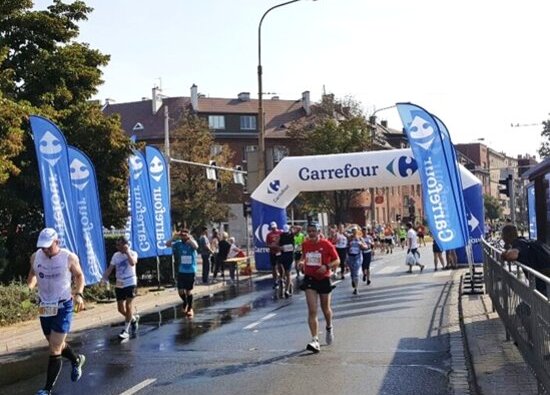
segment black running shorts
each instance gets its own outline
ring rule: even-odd
[[[122,301],[127,299],[131,299],[135,297],[135,291],[136,287],[134,286],[126,286],[128,287],[120,288],[115,288],[115,293],[117,302],[118,301]]]
[[[329,294],[335,287],[331,282],[330,278],[325,278],[321,280],[318,280],[313,277],[309,276],[305,276],[300,286],[300,289],[303,290],[311,289],[316,291],[320,294]]]
[[[195,277],[195,273],[178,273],[177,278],[177,286],[178,290],[184,289],[185,290],[192,290],[194,286]]]

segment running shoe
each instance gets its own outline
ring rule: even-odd
[[[118,336],[120,339],[124,340],[129,338],[129,334],[126,330],[122,330]]]
[[[78,381],[81,378],[82,374],[82,367],[84,364],[86,360],[85,356],[81,353],[78,357],[78,358],[76,363],[72,363],[71,380],[74,382]]]
[[[326,328],[326,343],[327,345],[331,345],[333,343],[334,339],[334,332],[333,327],[329,327],[331,328]]]
[[[288,291],[285,291],[284,296],[285,294],[285,298],[290,298],[292,295],[292,293]]]
[[[358,292],[357,288],[354,288],[353,295],[357,295],[358,293]]]
[[[274,283],[272,288],[274,289],[274,290],[279,288],[279,285],[277,281],[275,282]]]
[[[139,325],[140,316],[136,314],[133,318],[131,322],[130,328],[131,330],[131,334],[134,335],[136,334],[138,329]]]
[[[371,280],[367,280],[367,285],[370,285],[371,284]]]
[[[364,282],[368,281],[367,280],[367,277],[364,273],[362,280]]]
[[[421,263],[420,267],[420,271],[422,272],[425,266],[426,265],[422,265]]]
[[[42,389],[40,390],[35,394],[38,395],[50,395],[51,393],[51,391],[50,390]]]
[[[320,351],[320,346],[319,342],[317,338],[313,338],[311,342],[307,344],[306,349],[313,352],[314,353],[319,353]]]

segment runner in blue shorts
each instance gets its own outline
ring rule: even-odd
[[[76,354],[65,340],[70,330],[73,308],[79,311],[85,307],[82,294],[84,287],[84,276],[77,256],[65,248],[61,248],[57,232],[52,228],[45,228],[40,232],[37,243],[38,250],[30,258],[31,267],[27,279],[27,283],[30,289],[38,287],[39,307],[39,313],[42,330],[49,344],[49,357],[45,387],[38,391],[37,395],[46,395],[51,394],[52,389],[62,368],[62,356],[72,363],[71,377],[72,381],[78,381],[82,375],[82,367],[85,362],[85,356],[81,354]],[[75,290],[74,295],[71,286],[73,280],[75,284]]]

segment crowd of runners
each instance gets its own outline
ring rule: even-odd
[[[285,298],[290,298],[294,291],[291,275],[293,266],[299,287],[305,292],[308,311],[308,323],[312,338],[305,348],[316,353],[320,351],[317,310],[320,304],[326,323],[326,344],[330,345],[334,339],[331,303],[331,295],[334,280],[343,280],[348,272],[351,280],[352,294],[357,295],[361,280],[367,286],[371,284],[370,264],[375,254],[392,254],[395,248],[407,249],[408,273],[417,265],[422,272],[425,266],[420,261],[419,246],[426,245],[424,225],[415,227],[410,223],[395,229],[390,225],[377,225],[373,229],[354,225],[332,226],[325,236],[317,224],[311,223],[307,225],[304,232],[301,226],[284,225],[281,230],[273,221],[266,238],[272,270],[273,288],[281,291]],[[28,283],[30,288],[38,287],[40,322],[50,350],[45,386],[37,394],[50,394],[60,372],[63,357],[71,362],[71,379],[76,382],[80,379],[86,358],[73,350],[65,340],[70,328],[73,312],[84,307],[83,297],[84,279],[77,256],[68,250],[60,247],[58,235],[54,229],[46,228],[39,235],[36,252],[32,255]],[[222,233],[222,238],[208,238],[207,229],[203,228],[198,243],[187,229],[181,229],[166,245],[172,247],[177,270],[177,287],[185,317],[193,318],[193,293],[199,253],[202,257],[203,269],[202,283],[209,283],[208,272],[213,261],[213,276],[225,267],[219,262],[237,256],[242,252],[233,239]],[[116,279],[115,290],[118,311],[123,317],[126,324],[118,336],[124,341],[135,335],[139,324],[139,315],[135,314],[134,300],[137,284],[136,266],[138,261],[137,253],[129,248],[129,243],[123,236],[116,241],[116,251],[102,279],[102,283],[109,284],[109,277],[114,270]],[[456,253],[447,250],[447,265],[443,262],[442,252],[434,241],[433,246],[435,271],[439,263],[442,268],[456,268]],[[231,282],[234,274],[230,271]]]

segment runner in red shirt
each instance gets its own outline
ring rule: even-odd
[[[273,288],[274,289],[278,288],[279,267],[278,263],[281,256],[281,249],[279,245],[279,241],[282,231],[278,229],[277,224],[274,220],[270,224],[271,231],[266,235],[266,244],[269,248],[269,256],[272,269],[272,274],[274,283]]]
[[[304,242],[302,246],[302,259],[300,262],[300,269],[304,272],[305,276],[300,288],[305,291],[308,310],[308,323],[312,337],[312,341],[307,345],[306,349],[316,353],[320,352],[320,347],[318,337],[318,320],[317,316],[318,304],[319,299],[326,323],[326,342],[328,346],[333,342],[334,336],[332,321],[331,298],[330,294],[333,288],[330,278],[333,270],[337,268],[340,262],[334,245],[327,240],[319,237],[320,228],[315,224],[308,224],[307,229],[308,238]]]

